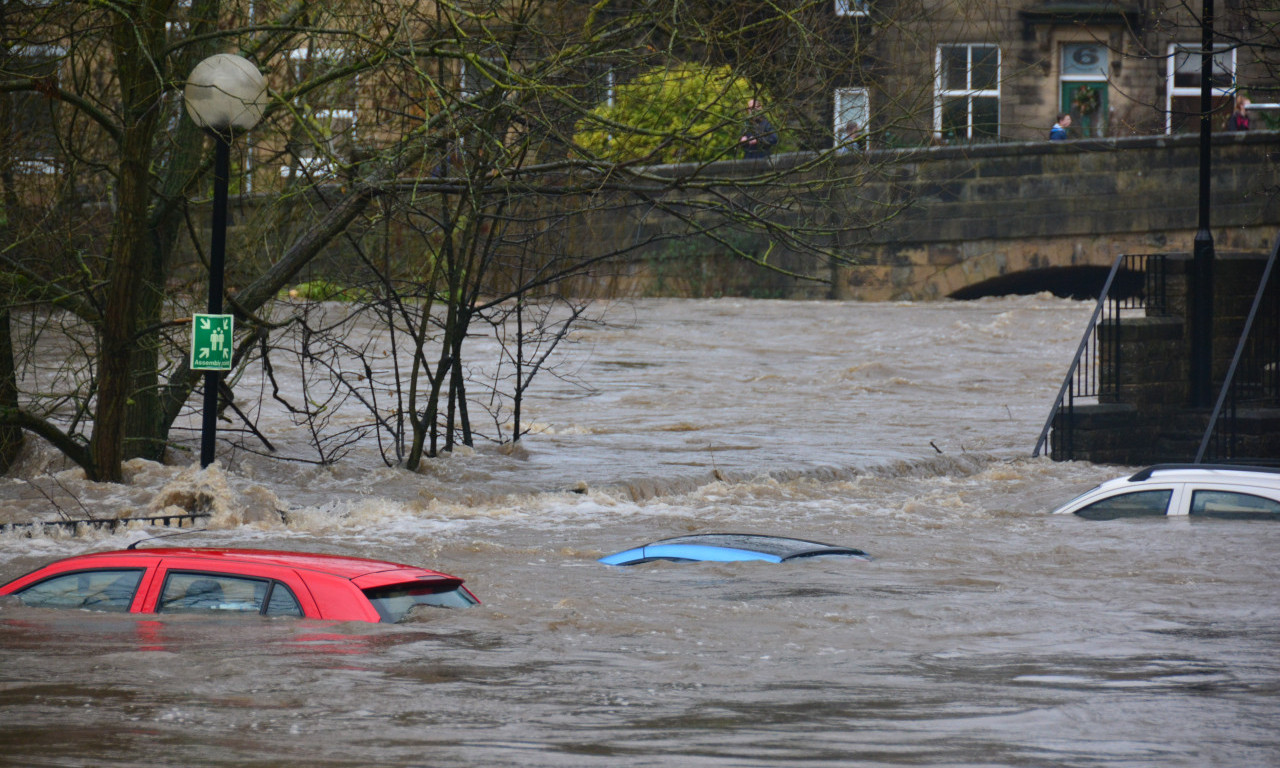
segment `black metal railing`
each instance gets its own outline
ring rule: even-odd
[[[1262,459],[1240,453],[1247,443],[1240,427],[1244,421],[1241,410],[1253,408],[1280,408],[1280,270],[1276,269],[1277,258],[1280,253],[1280,236],[1278,236],[1263,270],[1261,278],[1213,411],[1197,452],[1195,463],[1245,461],[1256,464]]]
[[[1166,257],[1162,254],[1122,254],[1116,258],[1102,288],[1096,306],[1034,449],[1032,457],[1039,457],[1047,447],[1051,430],[1059,413],[1065,411],[1067,418],[1059,420],[1060,428],[1054,436],[1057,457],[1069,460],[1074,457],[1074,405],[1080,398],[1114,399],[1118,397],[1122,361],[1118,330],[1122,314],[1126,311],[1143,310],[1147,316],[1160,316],[1168,314]]]
[[[142,517],[67,519],[47,521],[19,522],[0,524],[0,533],[8,534],[24,530],[28,536],[37,530],[47,534],[60,529],[72,534],[82,530],[108,530],[114,532],[118,529],[135,523],[150,526],[176,527],[180,528],[194,525],[196,521],[210,518],[212,513],[183,513]]]

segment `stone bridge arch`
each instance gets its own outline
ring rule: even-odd
[[[1060,297],[1081,299],[1097,297],[1117,256],[1126,253],[1162,251],[1146,238],[1099,238],[1095,241],[1018,241],[970,243],[960,248],[952,264],[939,264],[938,271],[914,270],[921,284],[904,286],[905,295],[914,299],[972,299],[995,295],[1051,293]]]
[[[904,193],[913,204],[890,225],[842,248],[852,263],[834,268],[832,297],[871,300],[923,300],[966,297],[1043,289],[1061,293],[1101,288],[1097,270],[1108,270],[1120,254],[1192,251],[1197,224],[1199,163],[1198,136],[1187,135],[919,149],[903,160],[895,179],[869,195],[888,199]],[[1211,193],[1213,234],[1218,251],[1265,251],[1280,221],[1280,132],[1217,134],[1213,144]]]

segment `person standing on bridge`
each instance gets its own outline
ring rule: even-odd
[[[762,106],[757,99],[750,99],[747,104],[747,121],[745,130],[739,141],[739,145],[743,150],[745,158],[768,158],[779,139],[776,131],[764,115]]]
[[[1247,110],[1250,103],[1249,99],[1243,95],[1237,94],[1234,105],[1233,111],[1226,121],[1225,130],[1230,131],[1245,131],[1249,130],[1249,116]]]
[[[849,121],[845,125],[840,135],[837,139],[837,145],[836,149],[838,153],[843,154],[853,151],[862,149],[859,133],[860,129],[857,123],[853,121]]]
[[[1064,141],[1068,139],[1067,129],[1071,124],[1071,117],[1069,113],[1061,113],[1057,115],[1056,122],[1051,128],[1049,138],[1050,141]]]

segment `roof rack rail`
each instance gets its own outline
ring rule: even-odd
[[[1209,470],[1231,470],[1280,474],[1280,467],[1274,467],[1253,465],[1220,463],[1214,464],[1180,463],[1155,464],[1143,469],[1128,478],[1128,482],[1136,482],[1148,480],[1155,472],[1169,470],[1186,470],[1190,469]]]

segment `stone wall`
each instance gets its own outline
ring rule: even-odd
[[[826,264],[779,246],[770,250],[772,265],[822,277],[830,283],[799,280],[752,267],[714,244],[675,240],[644,249],[573,285],[574,293],[597,295],[731,295],[878,300],[926,300],[948,297],[962,289],[1018,272],[1080,266],[1109,267],[1119,253],[1190,251],[1197,226],[1199,162],[1198,136],[1154,136],[1137,138],[1021,143],[869,152],[837,161],[871,170],[831,175],[836,179],[863,178],[857,188],[831,190],[833,196],[857,197],[863,206],[901,207],[897,216],[878,228],[839,230],[823,245],[837,252],[839,259]],[[1258,252],[1267,248],[1280,220],[1280,132],[1215,135],[1212,154],[1211,226],[1219,250]],[[615,216],[579,224],[580,240],[637,242],[678,229],[678,223],[651,213],[644,217]],[[776,157],[773,167],[781,173],[813,160],[812,154]],[[726,177],[760,172],[748,160],[716,169]]]
[[[872,300],[933,300],[1010,275],[1043,272],[1047,281],[1061,268],[1109,268],[1118,254],[1190,251],[1197,225],[1198,139],[1189,135],[1139,138],[1020,143],[870,152],[841,156],[794,153],[763,161],[732,160],[705,167],[662,166],[646,170],[652,174],[720,179],[719,196],[752,198],[768,194],[760,184],[761,171],[777,171],[778,184],[803,190],[787,201],[795,209],[783,226],[815,226],[823,232],[807,239],[836,257],[788,246],[784,238],[730,226],[711,237],[686,235],[690,222],[662,212],[651,200],[619,194],[613,203],[594,201],[595,213],[576,213],[585,202],[559,198],[524,201],[536,211],[528,220],[556,221],[537,246],[541,252],[578,261],[616,250],[626,254],[600,263],[555,289],[582,297],[639,296],[821,298]],[[1219,251],[1265,251],[1280,222],[1280,132],[1216,135],[1213,143],[1212,228]],[[422,230],[395,223],[332,242],[306,274],[345,280],[358,257],[353,242],[377,262],[423,259]],[[279,223],[272,198],[237,199],[230,243],[244,242],[228,272],[228,285],[236,286],[240,271],[256,275],[282,246],[292,228]],[[731,248],[765,260],[778,271],[760,268],[731,253]],[[678,189],[662,196],[665,203],[708,193]],[[194,255],[184,254],[194,276],[201,271]],[[883,225],[866,226],[886,211],[892,214]],[[302,205],[293,216],[317,215]],[[194,221],[207,221],[205,211],[196,211]],[[800,279],[786,272],[819,278]]]
[[[841,269],[837,295],[866,299],[946,297],[961,288],[1013,272],[1078,265],[1110,265],[1118,254],[1191,249],[1197,225],[1199,164],[1198,137],[1180,136],[1025,144],[931,150],[899,166],[899,181],[915,200],[901,218],[863,242],[850,245],[850,256],[865,265]],[[1219,134],[1212,145],[1211,225],[1219,250],[1265,251],[1280,220],[1280,133]]]

